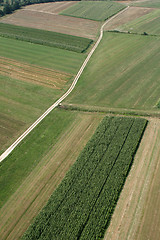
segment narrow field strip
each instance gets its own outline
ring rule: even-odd
[[[123,190],[120,197],[116,208],[112,218],[111,223],[105,234],[104,240],[119,240],[123,239],[128,240],[136,239],[141,240],[145,240],[147,235],[151,239],[159,240],[159,215],[155,214],[159,211],[159,193],[157,190],[157,185],[159,181],[159,166],[160,134],[160,123],[158,119],[149,119],[149,123],[145,132],[141,143],[138,150],[130,173],[128,177]],[[154,225],[152,228],[151,225],[154,221]]]
[[[117,200],[133,160],[134,155],[139,143],[146,125],[147,121],[143,119],[121,118],[106,117],[97,129],[95,133],[80,155],[75,163],[62,182],[53,194],[45,207],[37,217],[35,221],[27,231],[23,237],[23,239],[60,239],[98,239],[103,236],[104,230],[107,226],[110,220],[112,212]]]
[[[68,2],[61,1],[63,2],[53,2],[49,3],[37,4],[30,5],[25,7],[24,9],[28,10],[41,11],[46,11],[50,13],[54,13],[57,14],[61,11],[77,3],[75,2],[77,1],[70,1],[72,2],[66,1]]]
[[[5,237],[9,240],[14,239],[19,239],[29,225],[33,218],[37,215],[41,208],[45,205],[49,198],[52,193],[56,187],[61,181],[70,167],[74,162],[81,151],[101,120],[103,115],[88,114],[84,114],[78,113],[72,125],[64,132],[59,140],[44,157],[33,171],[29,175],[18,189],[0,210],[0,220],[1,224],[0,233],[0,238],[4,239]],[[72,147],[74,141],[74,148]]]
[[[68,80],[70,80],[71,76],[71,75],[66,73],[60,72],[50,69],[40,67],[29,64],[25,64],[25,63],[6,58],[0,57],[0,67],[1,75],[3,75],[21,80],[22,80],[35,83],[41,85],[57,89],[62,89]]]

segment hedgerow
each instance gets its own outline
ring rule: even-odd
[[[133,161],[134,156],[147,123],[147,121],[143,119],[125,118],[106,117],[100,124],[92,138],[79,156],[76,162],[67,174],[59,186],[54,192],[45,207],[40,213],[24,235],[22,239],[59,239],[57,240],[66,239],[70,240],[75,239],[98,239],[103,236],[105,230],[108,225],[114,208],[118,199],[120,193]]]

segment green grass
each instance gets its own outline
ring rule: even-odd
[[[63,11],[61,14],[64,15],[76,17],[83,18],[100,21],[103,21],[107,19],[115,14],[124,8],[125,8],[125,6],[119,3],[107,1],[101,2],[102,1],[97,2],[93,1],[89,2],[78,2],[78,3]]]
[[[4,206],[3,205],[16,190],[20,186],[23,181],[32,170],[41,160],[45,155],[53,146],[58,140],[63,133],[71,124],[75,118],[75,113],[68,112],[66,111],[54,110],[18,145],[15,149],[4,161],[0,163],[0,207]]]
[[[53,69],[63,71],[68,73],[75,74],[79,69],[81,64],[84,60],[85,58],[85,54],[82,54],[62,49],[39,45],[17,40],[1,37],[0,38],[0,54],[1,56],[13,59],[31,64],[32,64]]]
[[[79,104],[105,107],[133,109],[142,109],[147,110],[153,109],[159,99],[160,89],[160,67],[159,69],[160,61],[160,38],[156,37],[117,33],[106,33],[105,31],[102,41],[93,55],[80,78],[76,87],[71,94],[66,100],[67,103]]]
[[[160,1],[158,0],[149,0],[151,1],[147,1],[136,3],[131,3],[130,5],[134,6],[143,7],[156,8],[160,8]]]
[[[132,21],[127,24],[125,24],[119,27],[118,30],[123,31],[128,31],[132,33],[136,33],[143,34],[145,32],[149,34],[158,35],[160,35],[160,10],[158,9],[156,10],[151,12],[143,16],[138,18],[138,19]]]
[[[101,239],[108,224],[128,173],[132,164],[135,153],[137,149],[147,123],[146,119],[120,118],[116,118],[106,117],[101,123],[97,130],[80,155],[77,160],[58,187],[52,195],[47,204],[30,227],[22,239],[28,240],[31,239],[44,239],[48,240],[52,239],[65,240],[70,240],[83,239],[88,240],[97,239]]]
[[[30,28],[24,27],[16,26],[9,24],[0,23],[0,36],[8,37],[11,38],[30,42],[48,46],[55,47],[77,52],[84,52],[89,46],[92,42],[92,40],[80,37],[59,33]]]
[[[35,84],[15,79],[0,75],[0,95],[1,101],[0,110],[1,114],[2,114],[6,115],[23,122],[24,123],[31,123],[47,109],[62,93],[62,91],[50,88]]]

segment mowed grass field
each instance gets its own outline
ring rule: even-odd
[[[150,0],[152,1],[147,0],[149,1],[144,1],[140,2],[140,1],[136,3],[132,3],[130,2],[131,5],[136,6],[142,7],[155,8],[160,8],[160,1],[158,0]]]
[[[55,47],[72,51],[79,52],[83,52],[89,47],[92,42],[92,40],[84,38],[69,35],[65,34],[48,31],[41,30],[32,28],[28,28],[19,26],[16,26],[9,24],[0,23],[0,35],[2,36],[29,42],[48,46],[53,47]]]
[[[40,135],[37,135],[39,139],[36,144],[39,144],[39,148],[35,150],[30,145],[30,151],[36,155],[37,155],[36,151],[38,151],[42,143],[43,146],[43,141],[41,140],[41,136],[45,135],[46,137],[52,134],[47,131],[55,124],[54,128],[57,128],[60,134],[58,137],[54,137],[54,143],[46,148],[46,153],[41,156],[37,165],[35,163],[27,177],[22,182],[17,190],[8,199],[0,210],[0,239],[19,239],[28,227],[32,221],[32,220],[46,203],[57,186],[61,181],[84,147],[92,135],[104,115],[100,114],[78,113],[72,113],[55,110],[46,122],[45,130],[41,133],[38,131]],[[20,159],[14,164],[22,163]],[[23,152],[18,152],[23,156]],[[50,121],[50,126],[48,125],[48,121]],[[44,128],[44,124],[40,127]],[[55,134],[55,129],[52,133]],[[27,159],[28,152],[25,158]],[[63,126],[65,122],[67,125]]]
[[[62,12],[60,14],[74,17],[83,18],[100,21],[103,21],[107,19],[121,10],[126,7],[124,5],[116,2],[108,1],[104,2],[96,1],[91,1],[87,2],[85,1],[81,1],[83,2],[78,2],[78,3],[66,9]]]
[[[136,155],[134,161],[132,168],[127,179],[124,187],[115,210],[109,227],[103,240],[122,240],[120,239],[131,240],[135,239],[138,240],[143,240],[150,239],[159,240],[160,232],[159,226],[160,206],[159,182],[160,174],[160,123],[159,119],[149,119],[149,123],[145,132],[142,140]]]
[[[160,57],[159,53],[160,49],[160,38],[156,37],[124,34],[120,33],[104,33],[104,37],[81,76],[76,87],[66,101],[68,103],[79,104],[91,106],[100,106],[114,108],[141,109],[149,109],[147,110],[155,109],[155,107],[159,98],[160,86],[160,80],[159,78],[160,70],[159,66],[160,62]]]
[[[147,34],[160,35],[160,9],[158,9],[149,13],[144,16],[141,17],[126,24],[121,26],[118,28],[117,29],[121,31],[128,31],[132,33],[144,34],[142,33],[146,32]]]
[[[74,75],[75,75],[84,59],[85,55],[69,51],[25,42],[1,37],[0,40],[0,79],[1,119],[0,130],[1,134],[0,147],[2,153],[8,145],[23,131],[30,125],[58,98],[63,94],[70,85]]]

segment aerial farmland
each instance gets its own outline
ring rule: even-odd
[[[0,239],[5,240],[33,239],[50,240],[100,240],[159,240],[160,232],[160,181],[160,31],[160,0],[88,1],[57,1],[53,2],[28,0],[8,1],[2,0],[0,4],[0,152]]]

